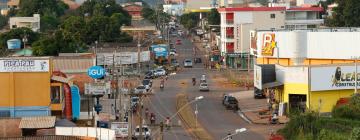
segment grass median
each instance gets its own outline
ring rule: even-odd
[[[179,116],[182,120],[184,124],[187,129],[186,129],[192,136],[202,140],[213,140],[213,139],[209,133],[203,128],[201,124],[197,123],[196,124],[196,120],[195,115],[193,110],[190,106],[186,106],[179,112]],[[186,94],[177,94],[176,99],[176,105],[177,110],[179,109],[188,103],[187,96]]]

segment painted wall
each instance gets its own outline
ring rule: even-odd
[[[312,110],[316,110],[322,112],[331,112],[333,107],[335,106],[337,102],[340,98],[349,97],[354,93],[354,90],[334,90],[332,91],[323,91],[311,92],[310,102],[311,104],[311,108]],[[320,98],[321,100],[321,105],[320,102]]]

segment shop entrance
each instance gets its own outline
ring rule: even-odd
[[[306,95],[296,94],[289,94],[289,107],[290,111],[296,111],[305,112],[306,108]]]

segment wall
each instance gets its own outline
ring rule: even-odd
[[[354,93],[354,90],[335,90],[331,91],[321,91],[311,92],[310,102],[311,104],[311,109],[319,111],[320,108],[320,112],[331,112],[333,107],[335,106],[337,102],[340,98],[349,97]],[[319,101],[321,98],[321,106],[319,102]]]

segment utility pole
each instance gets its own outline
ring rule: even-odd
[[[129,105],[128,116],[129,114],[128,119],[128,123],[129,127],[128,132],[128,140],[132,140],[132,134],[133,124],[131,123],[133,123],[132,119],[132,115],[133,111],[132,108],[131,104],[132,106],[131,101],[131,97],[132,97],[130,94],[129,99]]]

